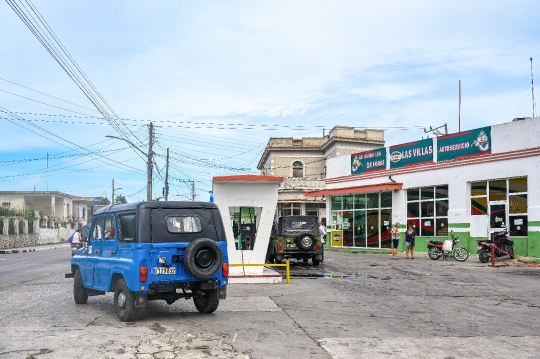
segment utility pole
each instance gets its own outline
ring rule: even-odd
[[[460,132],[460,120],[461,102],[461,80],[459,80],[459,88],[458,111],[458,132]]]
[[[195,188],[194,183],[196,182],[192,181],[191,180],[192,194],[192,200],[194,203],[195,199]]]
[[[111,204],[114,204],[115,200],[114,202],[114,187],[115,189],[114,182],[114,177],[112,180],[112,197]]]
[[[47,151],[47,158],[46,162],[47,172],[47,177],[46,184],[47,182],[46,189],[48,192],[48,163],[49,155]]]
[[[165,201],[168,201],[169,187],[168,179],[169,175],[169,148],[167,148],[166,155],[166,167],[165,182],[164,195]]]
[[[153,126],[152,122],[150,122],[149,127],[149,147],[148,151],[147,168],[147,201],[151,201],[152,199],[152,175],[153,163],[152,159],[153,153],[152,149],[153,143]]]

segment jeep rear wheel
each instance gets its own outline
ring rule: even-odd
[[[214,240],[207,238],[201,238],[193,241],[187,246],[184,255],[184,264],[187,271],[195,277],[203,279],[208,279],[213,277],[220,269],[223,259],[223,255],[219,246]]]
[[[123,279],[119,279],[115,285],[114,302],[116,312],[119,319],[124,322],[128,322],[133,320],[136,318],[137,312],[135,305],[135,297],[133,293],[128,288]]]
[[[74,284],[73,288],[74,300],[76,304],[86,304],[88,299],[88,293],[86,289],[83,284],[82,277],[79,269],[77,269],[74,276]]]
[[[218,291],[216,288],[211,290],[202,290],[196,293],[193,297],[194,304],[198,311],[203,314],[208,314],[213,312],[219,307]]]

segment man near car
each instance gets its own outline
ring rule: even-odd
[[[321,260],[321,264],[323,264],[324,260],[324,249],[326,237],[326,226],[321,222],[319,222],[319,230],[321,238],[322,249]]]

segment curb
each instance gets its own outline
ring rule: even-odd
[[[0,250],[0,254],[13,254],[24,253],[41,251],[45,250],[49,250],[67,247],[66,245],[58,244],[57,245],[32,248],[28,248],[24,249],[20,248],[16,249],[6,249]]]

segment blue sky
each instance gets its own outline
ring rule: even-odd
[[[257,162],[269,136],[314,137],[336,125],[378,128],[404,126],[409,130],[388,130],[385,134],[388,146],[424,137],[423,127],[447,124],[452,131],[457,131],[458,81],[462,80],[462,129],[475,128],[532,115],[530,60],[540,75],[540,23],[533,17],[540,12],[539,1],[330,1],[216,1],[198,2],[176,1],[33,1],[36,7],[108,103],[142,141],[146,140],[146,124],[152,120],[156,126],[158,165],[162,170],[165,147],[174,151],[173,178],[195,180],[199,200],[207,200],[212,176],[256,171]],[[0,185],[1,190],[46,190],[47,184],[45,153],[49,153],[48,189],[84,196],[110,195],[112,178],[131,202],[145,198],[145,162],[122,142],[104,136],[117,135],[12,10],[4,1],[0,6],[0,106],[63,138],[124,164],[115,164],[97,156],[83,157],[56,137],[53,143],[40,128],[31,132],[6,120],[23,123],[1,112]],[[185,199],[190,193],[187,185],[177,181],[171,187],[171,199]],[[153,197],[159,196],[164,183],[156,173]],[[284,126],[306,126],[300,131]]]

